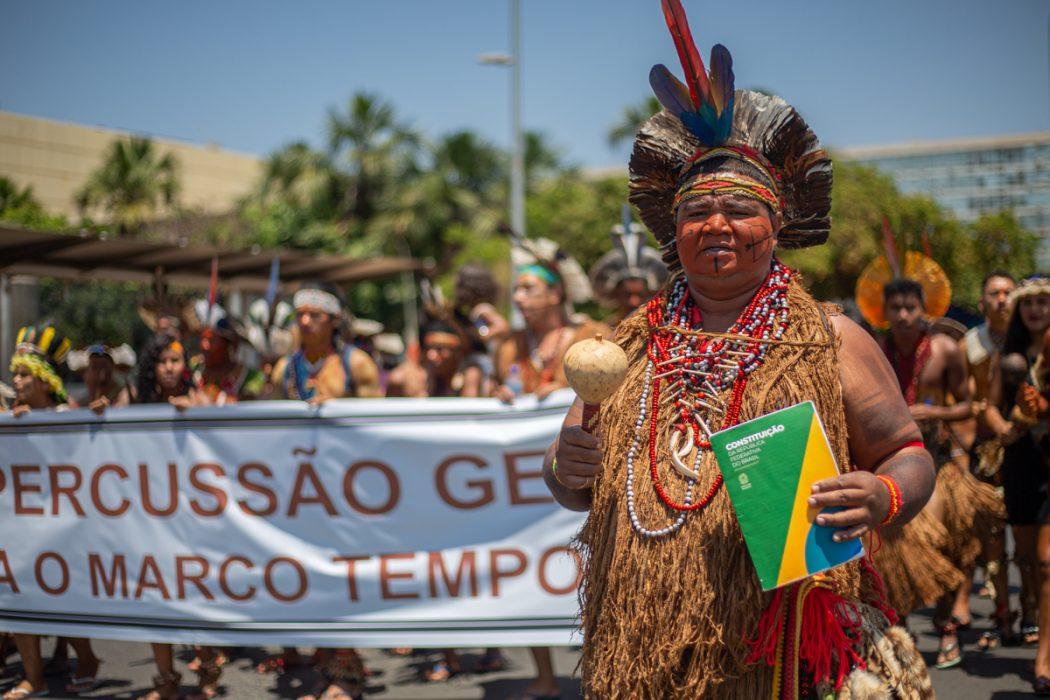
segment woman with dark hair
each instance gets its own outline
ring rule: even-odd
[[[205,396],[193,390],[186,351],[181,341],[173,335],[161,332],[151,337],[139,356],[137,387],[135,402],[141,404],[169,403],[181,411],[192,405],[203,405],[207,403]],[[172,700],[183,697],[180,686],[181,674],[174,670],[173,648],[171,644],[153,643],[152,647],[158,673],[153,679],[154,687],[139,700]],[[194,698],[211,698],[218,694],[218,682],[221,672],[218,655],[213,648],[198,647],[195,671],[198,676],[198,692],[187,697]]]
[[[144,404],[168,402],[182,409],[192,404],[190,396],[192,389],[187,355],[183,343],[174,336],[167,333],[158,333],[151,337],[141,352],[138,366],[135,402]]]
[[[1014,559],[1021,573],[1021,633],[1025,644],[1039,643],[1035,669],[1035,691],[1041,695],[1050,695],[1050,639],[1040,635],[1040,627],[1050,630],[1050,578],[1044,574],[1050,570],[1050,507],[1047,498],[1046,420],[1026,413],[1018,398],[1032,381],[1032,372],[1044,350],[1044,338],[1050,328],[1050,276],[1034,275],[1023,280],[1010,295],[1012,310],[1001,360],[997,367],[993,366],[989,392],[988,423],[995,430],[1004,446],[1001,473],[1009,524],[1012,529],[1015,546]],[[1007,625],[1010,618],[1008,611],[1003,612]]]
[[[1037,643],[1039,636],[1035,615],[1040,608],[1050,614],[1050,590],[1045,604],[1038,606],[1039,576],[1035,563],[1044,560],[1036,545],[1046,529],[1047,533],[1046,559],[1050,562],[1050,522],[1050,512],[1047,508],[1047,476],[1044,451],[1039,444],[1046,427],[1024,418],[1016,405],[1016,397],[1030,369],[1043,351],[1043,337],[1050,325],[1050,277],[1035,275],[1023,280],[1009,296],[1012,307],[1001,359],[993,360],[990,372],[986,420],[1004,446],[1001,472],[1008,524],[1013,531],[1014,549],[1013,559],[1021,573],[1021,632],[1025,644]],[[1050,657],[1043,666],[1036,664],[1036,677],[1050,677]],[[1011,615],[1004,611],[1005,619],[999,622],[1007,627]]]

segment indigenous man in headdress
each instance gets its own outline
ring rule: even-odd
[[[835,310],[821,306],[803,289],[797,274],[775,259],[775,247],[798,248],[824,243],[830,228],[831,161],[797,111],[777,97],[733,89],[728,51],[716,45],[708,79],[677,0],[664,0],[664,9],[691,87],[686,89],[661,65],[649,77],[665,108],[638,131],[630,166],[631,201],[660,244],[673,277],[660,294],[618,327],[617,340],[630,360],[625,382],[602,407],[596,438],[580,428],[582,406],[577,402],[545,459],[544,475],[553,494],[565,507],[591,511],[580,537],[582,555],[583,686],[588,697],[757,697],[924,698],[933,695],[923,661],[883,600],[880,580],[863,558],[764,594],[707,439],[709,432],[809,400],[817,407],[842,475],[813,484],[809,504],[820,511],[815,523],[835,529],[836,542],[858,538],[885,523],[905,523],[921,509],[933,491],[933,468],[882,352],[870,336]],[[692,434],[689,477],[672,464],[669,446]]]
[[[596,296],[603,305],[613,308],[614,312],[607,322],[614,327],[636,310],[659,290],[668,276],[667,269],[659,253],[645,244],[646,228],[632,221],[630,206],[625,204],[622,223],[612,229],[613,249],[601,257],[591,269],[590,280]]]
[[[339,332],[344,316],[343,304],[337,289],[328,285],[312,284],[299,289],[292,298],[300,339],[301,348],[277,362],[273,371],[273,382],[281,398],[302,400],[317,403],[335,398],[352,397],[376,397],[380,395],[378,367],[368,354],[341,340]]]
[[[912,415],[922,430],[925,445],[933,456],[937,471],[937,487],[928,509],[931,515],[945,526],[946,534],[942,551],[963,576],[961,586],[981,549],[975,534],[1001,525],[1003,516],[1001,500],[991,486],[978,482],[965,467],[952,459],[951,424],[972,418],[971,393],[962,349],[948,335],[930,333],[930,325],[925,317],[925,293],[921,283],[901,277],[884,286],[884,317],[889,321],[890,329],[884,340],[884,349]],[[954,588],[944,593],[938,600],[935,622],[942,637],[936,667],[946,668],[960,664],[961,654],[957,634],[960,617],[969,615],[968,606],[958,609]],[[923,558],[916,553],[899,564],[923,569]],[[892,576],[887,584],[894,586]]]
[[[240,401],[259,398],[265,390],[266,378],[261,372],[246,365],[238,356],[238,348],[245,339],[245,332],[240,323],[224,314],[205,327],[200,336],[201,362],[193,369],[192,378],[195,389],[208,404],[222,406]]]

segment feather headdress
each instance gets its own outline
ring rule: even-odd
[[[609,306],[616,306],[614,295],[617,286],[625,279],[643,279],[651,292],[657,291],[669,275],[658,251],[644,244],[646,228],[632,221],[630,206],[625,204],[623,208],[623,221],[612,229],[613,249],[601,257],[591,269],[590,278],[595,295],[600,302]]]
[[[675,197],[683,183],[692,177],[697,159],[710,149],[723,148],[762,161],[771,174],[779,201],[783,224],[777,240],[784,248],[799,248],[822,244],[828,237],[830,222],[832,163],[813,132],[794,108],[778,97],[745,90],[735,90],[731,56],[725,47],[717,44],[711,52],[711,69],[708,73],[693,40],[680,0],[662,0],[663,11],[685,73],[686,83],[677,80],[665,66],[656,65],[650,73],[650,84],[665,109],[648,120],[637,133],[630,164],[630,200],[661,245],[664,260],[673,273],[680,268],[675,242]]]

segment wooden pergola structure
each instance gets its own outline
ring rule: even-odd
[[[160,242],[136,239],[108,237],[86,232],[72,234],[33,230],[0,224],[0,367],[6,368],[14,333],[9,287],[11,276],[22,275],[80,281],[109,281],[138,282],[159,289],[169,285],[188,288],[208,289],[210,282],[212,261],[218,259],[219,286],[231,300],[231,312],[239,313],[242,293],[262,293],[267,289],[273,260],[278,259],[282,289],[290,292],[307,280],[328,282],[339,286],[426,269],[426,263],[416,259],[387,257],[357,258],[339,255],[319,255],[293,250],[266,250],[256,247],[246,250],[224,249],[209,245]]]

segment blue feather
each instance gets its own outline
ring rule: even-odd
[[[686,114],[695,112],[695,107],[692,102],[688,89],[663,64],[657,64],[651,69],[649,77],[650,84],[656,96],[665,109],[685,123],[686,119]]]

